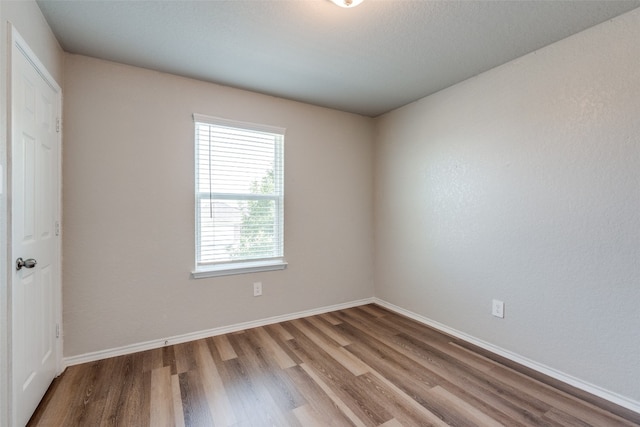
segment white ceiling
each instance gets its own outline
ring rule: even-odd
[[[68,1],[38,0],[40,8],[65,51],[185,76],[374,117],[430,94],[640,6],[640,0],[615,1],[553,0],[543,1],[367,0],[355,9],[343,9],[325,0],[135,1],[72,0]]]

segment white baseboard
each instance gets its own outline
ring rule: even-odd
[[[517,363],[584,391],[635,412],[640,413],[640,402],[635,401],[626,397],[581,380],[577,378],[504,349],[454,329],[428,318],[404,309],[381,299],[377,298],[373,298],[374,303],[445,333],[460,339]]]
[[[374,302],[374,298],[367,298],[359,300],[313,309],[282,315],[226,326],[178,335],[104,350],[63,358],[63,366],[61,372],[67,367],[75,365],[134,353],[163,347],[167,345],[172,345],[225,334],[281,322],[349,308],[367,304]]]

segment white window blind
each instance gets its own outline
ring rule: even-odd
[[[257,266],[283,263],[284,247],[283,219],[284,187],[284,129],[234,121],[194,114],[195,128],[196,175],[196,271],[222,269],[241,269],[247,266]]]

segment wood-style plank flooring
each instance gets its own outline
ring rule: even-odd
[[[566,426],[639,426],[635,413],[616,415],[564,391],[560,391],[489,358],[461,342],[375,305],[367,305],[157,349],[70,367],[52,385],[30,422],[31,426],[302,426]]]

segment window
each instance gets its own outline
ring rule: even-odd
[[[284,129],[234,121],[194,114],[195,129],[196,233],[196,268],[192,275],[195,278],[280,269],[285,269],[283,227]]]

